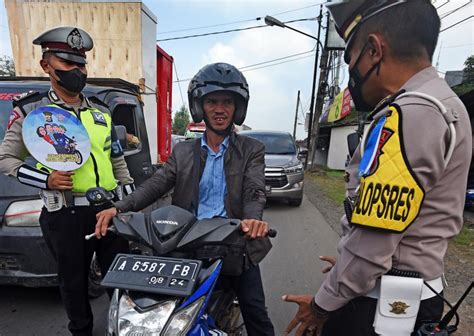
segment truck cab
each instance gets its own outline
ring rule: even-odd
[[[43,238],[39,224],[39,216],[43,205],[38,195],[39,189],[23,185],[15,178],[0,174],[0,284],[10,284],[36,287],[43,286],[52,286],[57,284],[57,274],[52,257]],[[151,176],[158,166],[152,164],[148,137],[142,103],[138,94],[138,87],[123,80],[103,79],[91,79],[83,91],[86,96],[95,96],[109,106],[112,116],[112,120],[119,136],[130,173],[137,187]],[[12,108],[12,98],[25,92],[32,91],[44,92],[50,89],[49,81],[44,78],[30,78],[0,77],[0,144],[3,140]],[[28,157],[27,162],[34,166],[36,162],[32,157]],[[133,138],[134,141],[126,141]]]

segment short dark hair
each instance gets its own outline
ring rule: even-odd
[[[369,34],[379,32],[387,39],[393,55],[397,58],[403,60],[411,60],[427,55],[431,62],[436,47],[440,31],[440,19],[435,8],[429,0],[408,0],[406,3],[392,7],[370,18],[362,24],[359,30],[356,33],[354,44],[360,45],[364,43]]]
[[[36,132],[39,137],[43,137],[44,136],[40,134],[40,128],[44,128],[43,129],[45,128],[43,126],[39,126],[36,131]]]
[[[53,52],[47,51],[42,54],[42,59],[47,60],[53,56]]]

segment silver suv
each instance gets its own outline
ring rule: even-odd
[[[239,134],[251,137],[262,142],[265,146],[265,165],[266,163],[265,174],[267,199],[280,199],[287,200],[290,205],[297,206],[301,204],[303,195],[304,173],[302,162],[299,160],[297,147],[292,136],[288,132],[272,131],[241,131]]]

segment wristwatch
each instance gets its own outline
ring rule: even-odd
[[[319,318],[324,318],[328,316],[329,314],[329,312],[322,308],[316,303],[314,298],[313,298],[310,305],[311,311]]]

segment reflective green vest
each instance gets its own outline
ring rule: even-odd
[[[113,169],[111,161],[111,139],[112,121],[110,115],[95,108],[81,108],[78,117],[86,129],[89,136],[91,145],[90,156],[86,162],[79,169],[75,170],[72,178],[73,182],[73,187],[72,191],[78,193],[84,193],[89,189],[95,187],[102,187],[108,190],[116,189],[117,183],[113,173]],[[52,170],[38,163],[36,168],[41,169],[47,168],[51,173]],[[54,104],[50,104],[56,108],[62,108]],[[97,114],[101,115],[104,118],[97,118]],[[63,109],[69,113],[73,114],[73,112]]]

